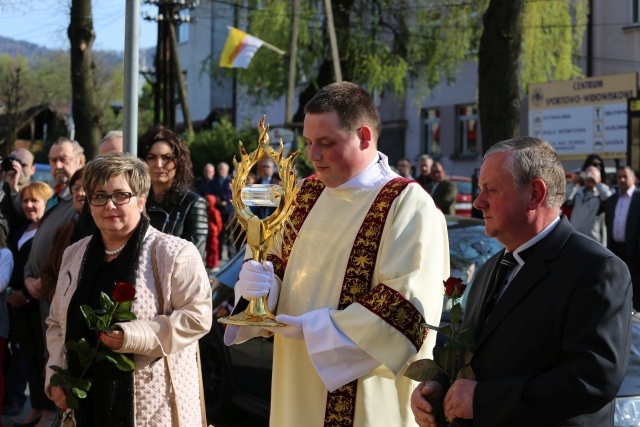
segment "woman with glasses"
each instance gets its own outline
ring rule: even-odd
[[[9,246],[15,262],[10,284],[13,293],[7,296],[7,302],[9,311],[10,339],[13,348],[19,347],[25,356],[32,409],[21,423],[14,423],[15,426],[49,426],[55,415],[55,404],[44,395],[44,379],[45,355],[46,349],[39,304],[38,300],[30,295],[24,284],[24,267],[28,260],[33,240],[44,214],[47,200],[55,194],[49,185],[40,181],[36,181],[29,184],[21,189],[20,194],[22,208],[28,223],[15,232]]]
[[[197,356],[197,340],[209,331],[212,319],[210,286],[200,255],[192,243],[160,232],[151,225],[144,212],[151,183],[148,165],[128,153],[110,153],[95,158],[85,168],[84,185],[96,228],[94,234],[75,243],[65,251],[47,325],[47,346],[50,354],[46,374],[47,393],[59,407],[67,412],[67,390],[50,382],[54,372],[50,366],[60,366],[78,379],[83,369],[76,352],[65,350],[65,342],[85,339],[91,347],[103,345],[134,360],[134,371],[123,372],[107,360],[98,361],[88,372],[92,387],[85,398],[79,399],[80,408],[72,412],[77,426],[115,426],[130,427],[144,425],[170,426],[174,425],[193,426],[203,425]],[[131,307],[136,319],[125,322],[118,322],[112,332],[104,332],[98,335],[86,325],[80,307],[100,308],[100,293],[112,296],[115,286],[124,283],[135,287],[135,299]]]
[[[206,201],[192,189],[194,179],[189,150],[180,138],[170,130],[160,125],[154,125],[140,139],[138,151],[139,156],[146,162],[149,167],[151,178],[151,189],[146,207],[150,220],[151,225],[161,231],[191,241],[197,247],[204,261],[208,226]]]

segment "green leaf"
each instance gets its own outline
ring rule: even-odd
[[[459,343],[463,346],[468,346],[473,343],[474,339],[474,332],[473,328],[468,328],[464,330],[459,334],[458,339]]]
[[[442,348],[435,347],[433,351],[434,359],[438,365],[448,373],[455,373],[456,369],[456,351],[450,347],[446,347]],[[453,374],[452,377],[456,377]]]
[[[120,322],[124,322],[133,320],[137,319],[136,315],[132,312],[127,312],[118,313],[115,315],[115,319]]]
[[[453,327],[449,324],[445,325],[445,326],[438,329],[439,332],[451,338],[453,337],[454,331]]]
[[[470,365],[466,365],[460,369],[457,376],[457,379],[467,379],[476,380],[475,375]]]
[[[427,381],[433,379],[439,372],[447,374],[431,359],[423,359],[413,362],[406,370],[404,375],[409,378],[416,381]]]
[[[59,386],[63,384],[63,380],[61,375],[57,374],[55,374],[51,376],[50,380],[50,384],[53,386]]]
[[[122,371],[128,372],[134,369],[134,365],[133,361],[123,354],[119,353],[110,353],[112,354],[106,355],[106,359],[110,361],[115,364],[116,368]]]
[[[96,327],[97,326],[100,331],[104,330],[108,328],[110,320],[111,320],[109,315],[99,316]]]
[[[66,403],[68,407],[76,411],[79,407],[79,401],[76,396],[72,394],[68,394],[66,398]]]
[[[94,329],[98,319],[98,317],[94,312],[92,308],[86,305],[81,305],[80,309],[83,315],[85,322],[90,329]]]
[[[108,312],[112,310],[113,310],[114,304],[114,303],[111,299],[106,293],[102,292],[100,294],[100,307]]]
[[[120,303],[118,307],[116,312],[119,313],[121,313],[131,311],[132,301],[127,301]]]
[[[451,323],[455,325],[459,323],[462,316],[462,310],[461,305],[456,303],[457,304],[454,304],[450,311],[450,315]]]
[[[82,379],[77,382],[77,386],[78,388],[86,391],[87,393],[91,388],[91,381],[87,379]]]
[[[65,369],[59,366],[55,365],[50,365],[49,368],[58,373],[62,373],[66,371]],[[54,376],[56,376],[55,374]]]
[[[87,393],[83,390],[80,389],[76,387],[75,387],[73,388],[72,389],[72,393],[76,396],[81,399],[83,399],[87,397]]]

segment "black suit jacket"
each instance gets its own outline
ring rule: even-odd
[[[488,260],[479,270],[469,294],[464,323],[475,327],[475,351],[470,363],[479,382],[474,391],[474,427],[613,426],[613,400],[625,375],[629,357],[631,334],[631,279],[626,265],[616,256],[596,242],[575,231],[564,215],[554,230],[537,244],[525,264],[508,286],[485,324],[484,308],[500,253]]]
[[[445,214],[455,215],[455,208],[457,193],[457,187],[451,180],[442,180],[436,187],[434,191],[433,187],[436,183],[432,182],[428,191],[433,199],[436,206]]]
[[[633,193],[632,196],[625,228],[625,245],[627,260],[628,264],[637,264],[640,260],[640,190],[636,189]],[[607,229],[607,246],[610,247],[613,241],[613,222],[615,215],[616,204],[619,198],[619,194],[615,194],[607,199],[605,210],[605,218]]]

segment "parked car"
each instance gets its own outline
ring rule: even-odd
[[[56,185],[56,181],[51,174],[51,168],[49,164],[39,163],[35,163],[36,169],[35,173],[31,176],[31,181],[42,181],[47,183],[52,187]]]
[[[471,217],[473,197],[471,178],[462,176],[450,176],[449,179],[457,186],[457,193],[455,209],[455,214],[459,216]]]

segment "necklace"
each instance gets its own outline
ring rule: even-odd
[[[125,245],[124,245],[117,249],[113,250],[104,250],[105,254],[111,256],[119,254],[123,250],[126,245],[126,242]]]

